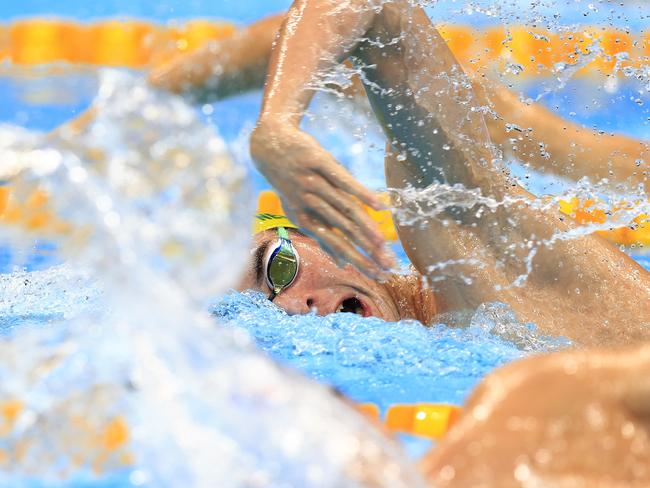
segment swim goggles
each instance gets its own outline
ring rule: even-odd
[[[264,259],[267,284],[272,291],[268,298],[271,302],[283,290],[289,287],[294,281],[297,275],[300,261],[296,250],[292,244],[287,230],[283,227],[277,227],[278,236],[279,238],[273,245],[269,246]]]

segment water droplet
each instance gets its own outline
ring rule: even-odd
[[[524,67],[522,65],[515,63],[508,63],[506,66],[506,70],[505,68],[506,73],[510,73],[515,75],[519,75],[520,74],[524,71]]]

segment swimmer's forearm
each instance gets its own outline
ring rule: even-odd
[[[598,181],[606,178],[614,182],[623,182],[628,181],[634,185],[645,185],[646,191],[650,190],[650,177],[647,172],[647,165],[636,166],[638,160],[648,159],[650,149],[646,143],[622,135],[602,134],[566,120],[539,104],[525,104],[515,95],[502,86],[498,86],[488,81],[484,81],[480,85],[474,84],[484,96],[489,104],[499,116],[497,120],[487,115],[486,120],[492,141],[500,145],[504,150],[538,170],[577,180],[586,176]]]
[[[153,70],[148,77],[153,85],[178,93],[190,91],[201,96],[201,98],[220,99],[250,90],[257,89],[263,86],[271,50],[276,35],[284,18],[284,13],[263,18],[228,38],[209,42],[194,52],[177,58],[168,63]]]
[[[365,33],[376,13],[372,10],[375,2],[366,0],[297,0],[290,9],[283,24],[278,42],[271,55],[268,78],[260,120],[260,125],[281,123],[298,126],[305,109],[321,82],[324,75],[331,73],[332,69],[343,61]]]
[[[471,83],[445,42],[421,8],[414,8],[406,1],[395,1],[386,4],[367,36],[369,40],[360,44],[354,55],[364,70],[367,94],[392,146],[392,150],[400,155],[397,159],[408,165],[419,186],[426,186],[434,182],[460,183],[468,187],[479,187],[492,196],[502,199],[510,190],[508,179],[492,164],[493,159],[488,132],[479,109],[480,103],[472,91]]]

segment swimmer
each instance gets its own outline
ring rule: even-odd
[[[346,21],[333,28],[321,17],[286,20],[300,27],[298,34],[281,37],[272,57],[263,111],[252,141],[252,152],[262,173],[280,192],[287,207],[305,232],[287,231],[301,259],[296,279],[273,300],[291,313],[350,311],[391,320],[413,318],[429,324],[441,313],[477,308],[482,302],[499,301],[507,303],[522,321],[535,323],[546,333],[567,336],[580,345],[626,344],[648,339],[650,319],[650,285],[647,271],[610,244],[593,235],[542,244],[528,267],[526,242],[549,240],[555,235],[572,231],[573,224],[553,208],[532,208],[533,198],[493,164],[492,136],[505,151],[517,149],[522,160],[540,169],[577,178],[586,174],[597,179],[606,175],[632,185],[648,185],[647,173],[636,172],[635,160],[644,156],[646,144],[623,136],[605,137],[568,122],[539,106],[524,104],[505,89],[489,82],[471,83],[435,29],[417,13],[412,21],[396,16],[395,22],[409,22],[402,32],[397,24],[366,33]],[[372,88],[367,93],[390,141],[386,161],[387,184],[392,188],[423,188],[441,179],[477,189],[499,201],[517,198],[521,203],[492,211],[476,206],[471,213],[484,212],[479,219],[459,209],[413,226],[397,225],[402,243],[419,274],[408,276],[384,275],[385,281],[373,280],[392,264],[375,223],[365,214],[358,202],[380,207],[376,196],[356,182],[316,141],[297,127],[320,76],[350,56],[377,68],[364,70],[367,81],[392,93],[379,97]],[[260,77],[252,74],[268,64],[270,40],[284,17],[276,16],[255,24],[232,39],[213,43],[181,60],[152,73],[153,82],[178,92],[214,81],[215,63],[226,80],[240,79],[244,90],[258,85]],[[268,230],[255,236],[252,264],[240,287],[269,291],[264,272],[269,257],[263,253],[278,239],[274,230]],[[479,106],[489,99],[501,117],[484,117],[452,104],[448,86],[437,74],[449,73],[465,84],[454,95]],[[381,51],[353,40],[358,33],[393,43]],[[514,140],[504,127],[506,122],[535,129]],[[539,155],[539,142],[543,140],[551,157],[547,159]],[[510,286],[522,275],[527,275],[521,286]],[[296,46],[311,46],[310,57]],[[355,266],[337,267],[341,258]],[[429,268],[437,263],[452,263],[441,269]],[[434,281],[433,289],[425,287],[425,277]],[[304,234],[316,237],[329,253]],[[404,107],[398,112],[389,107]]]
[[[507,303],[522,321],[535,323],[546,333],[566,336],[583,345],[624,345],[649,339],[650,281],[647,271],[615,247],[596,236],[582,236],[541,246],[527,268],[525,261],[530,252],[525,242],[551,240],[554,235],[569,233],[575,225],[552,208],[533,204],[535,198],[516,184],[503,169],[495,166],[488,133],[481,112],[468,112],[467,107],[479,105],[464,72],[424,13],[418,9],[398,9],[398,3],[387,3],[380,16],[375,16],[364,1],[348,8],[361,11],[332,23],[336,13],[317,14],[341,7],[327,2],[300,2],[290,11],[271,59],[263,109],[250,146],[261,171],[278,190],[299,225],[332,252],[327,256],[308,237],[296,236],[297,250],[305,254],[297,279],[274,299],[277,304],[298,314],[315,307],[322,313],[337,311],[352,295],[362,304],[355,310],[393,320],[410,302],[434,314],[474,308],[485,302],[499,301]],[[441,277],[440,269],[429,269],[437,263],[457,263],[444,270],[446,279],[434,282],[434,294],[421,289],[415,298],[412,288],[366,280],[351,266],[337,268],[331,255],[341,256],[372,278],[391,266],[377,227],[364,213],[358,201],[379,208],[376,196],[356,182],[316,141],[298,127],[318,77],[352,55],[361,66],[375,66],[364,70],[368,96],[390,142],[385,163],[389,188],[425,188],[442,180],[478,189],[498,201],[514,199],[520,203],[491,209],[449,209],[444,216],[409,226],[398,223],[399,238],[420,275],[435,279]],[[266,285],[251,272],[245,285],[266,291]],[[256,248],[275,238],[270,231],[256,237]],[[458,80],[453,93],[444,72]],[[348,283],[364,283],[364,293],[352,289]],[[385,46],[381,50],[362,38],[372,39]],[[528,275],[520,286],[510,286],[522,275]],[[464,106],[452,101],[459,98],[468,102]],[[299,16],[299,6],[307,9]]]
[[[525,286],[498,294],[491,287],[509,279],[508,266],[517,267],[516,258],[480,271],[484,282],[447,285],[432,292],[421,287],[422,276],[428,276],[427,259],[474,254],[486,259],[501,252],[499,236],[505,233],[526,239],[530,231],[542,233],[571,227],[548,209],[528,208],[529,196],[489,164],[487,136],[479,115],[454,106],[452,97],[438,96],[449,89],[437,74],[459,68],[422,11],[400,1],[388,2],[380,9],[368,9],[369,1],[300,1],[293,6],[272,62],[265,107],[253,142],[258,158],[263,155],[265,172],[287,180],[289,191],[284,194],[304,228],[327,242],[343,238],[335,229],[352,228],[353,241],[329,246],[347,256],[373,228],[352,198],[349,194],[373,204],[376,197],[345,175],[330,156],[299,131],[297,123],[310,96],[305,88],[314,72],[329,69],[349,51],[368,64],[377,64],[369,80],[381,87],[392,87],[390,102],[381,98],[382,92],[370,94],[373,105],[384,124],[390,141],[386,167],[389,186],[425,186],[438,177],[421,164],[422,154],[431,158],[450,181],[460,181],[498,197],[512,193],[523,198],[516,212],[506,207],[475,221],[460,211],[449,215],[447,226],[433,220],[424,228],[400,227],[400,237],[421,274],[406,278],[431,307],[427,316],[499,297],[522,312],[538,313],[545,328],[557,324],[561,332],[589,343],[613,338],[600,331],[591,335],[598,314],[620,307],[641,325],[648,310],[648,278],[630,260],[600,239],[587,237],[556,244],[552,252],[542,251]],[[421,471],[434,486],[648,486],[650,482],[650,350],[647,345],[616,351],[573,351],[521,360],[489,376],[471,397],[460,420],[442,443],[422,460]],[[306,312],[313,287],[346,287],[324,297],[334,307],[351,292],[368,294],[369,300],[341,302],[343,309],[388,317],[417,312],[425,305],[404,305],[417,296],[398,283],[392,295],[389,285],[374,281],[351,266],[339,268],[331,257],[284,219],[261,219],[255,241],[255,263],[246,279],[280,305]],[[624,337],[609,342],[641,341],[645,334],[629,322],[617,323],[618,313],[614,309],[609,326]],[[380,243],[367,250],[372,259],[358,263],[365,272],[380,274],[388,260]],[[323,222],[322,201],[301,199],[306,193],[322,199],[332,196],[332,223]],[[364,37],[379,38],[386,47],[386,59],[376,46],[355,41]],[[425,130],[407,126],[424,113]],[[584,303],[570,292],[577,284],[587,296]],[[602,304],[588,294],[611,289],[612,297],[601,295]],[[566,316],[554,321],[543,314],[547,309]],[[471,140],[460,138],[449,127],[473,134]],[[393,113],[388,104],[401,102],[404,109]],[[585,330],[574,330],[571,325],[577,319]],[[472,100],[471,90],[463,86],[458,88]],[[438,128],[439,140],[432,139],[433,128]],[[451,143],[449,150],[440,150],[445,140]],[[337,209],[346,202],[352,206],[342,212]],[[380,240],[367,238],[368,246]],[[598,280],[609,282],[599,288]]]
[[[318,143],[299,129],[299,122],[310,99],[315,78],[349,56],[365,67],[368,97],[387,135],[386,179],[393,188],[424,188],[443,178],[499,199],[512,198],[520,203],[481,212],[451,209],[444,220],[431,219],[424,225],[397,225],[401,240],[420,275],[428,276],[431,262],[462,261],[460,272],[475,273],[472,283],[448,280],[436,283],[437,311],[472,308],[486,301],[506,301],[522,319],[534,322],[548,332],[567,335],[584,344],[621,345],[647,341],[650,309],[650,276],[618,249],[594,235],[553,242],[552,249],[542,248],[534,257],[528,278],[521,287],[507,287],[521,273],[522,250],[509,244],[569,231],[574,225],[549,208],[532,205],[533,198],[496,165],[482,113],[466,110],[477,103],[470,83],[463,83],[463,71],[422,10],[403,0],[378,3],[362,0],[297,0],[291,8],[271,58],[263,108],[251,145],[261,170],[281,192],[300,224],[334,251],[370,274],[379,274],[389,260],[374,229],[365,219],[356,200],[378,207],[374,196],[354,181]],[[647,486],[650,482],[650,350],[648,344],[619,351],[573,351],[526,359],[491,374],[468,401],[466,413],[439,446],[424,457],[419,467],[433,486]],[[301,255],[302,274],[292,265],[272,277],[263,275],[288,241],[272,228],[257,235],[257,246],[267,241],[279,251],[267,254],[257,284],[275,300],[286,300],[286,306],[307,306],[314,287],[367,286],[354,268],[330,269],[332,258],[319,251],[316,243],[287,233]],[[477,270],[466,269],[473,256],[485,264]],[[370,258],[361,255],[354,246],[362,247]]]

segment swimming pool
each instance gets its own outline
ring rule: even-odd
[[[465,329],[442,324],[426,329],[415,323],[392,324],[345,314],[324,317],[286,315],[255,294],[229,294],[221,301],[214,301],[233,281],[247,237],[239,225],[251,206],[251,199],[266,183],[252,170],[245,142],[259,108],[259,92],[191,110],[178,102],[147,92],[133,76],[86,69],[64,74],[21,72],[7,66],[2,81],[3,121],[43,131],[50,130],[87,106],[97,93],[111,112],[104,121],[109,128],[119,123],[136,127],[151,96],[164,108],[152,117],[160,123],[149,137],[182,146],[184,152],[201,161],[200,151],[212,136],[204,131],[206,121],[216,127],[239,163],[254,175],[250,184],[232,167],[232,178],[218,183],[233,206],[218,219],[209,220],[202,203],[169,192],[129,193],[134,188],[103,172],[80,183],[79,161],[65,154],[65,170],[50,177],[58,209],[75,219],[76,227],[91,226],[97,235],[39,239],[36,249],[19,235],[5,235],[13,245],[3,247],[1,332],[6,336],[1,373],[5,398],[20,401],[18,421],[2,448],[12,450],[25,441],[27,455],[0,475],[3,486],[54,486],[62,478],[72,486],[251,485],[328,486],[351,483],[344,469],[351,456],[370,446],[401,459],[362,420],[328,393],[277,367],[254,349],[253,343],[281,364],[294,368],[360,402],[374,402],[384,409],[392,403],[435,402],[461,403],[472,388],[489,370],[527,354],[566,346],[564,339],[543,337],[529,324],[520,324],[502,304],[487,304],[463,317]],[[610,94],[594,79],[570,79],[563,88],[546,79],[553,88],[540,99],[579,121],[641,137],[647,136],[647,106],[638,104],[639,83],[625,80]],[[381,187],[382,136],[372,122],[323,95],[316,102],[309,128],[370,187]],[[216,7],[189,2],[182,6],[114,3],[111,11],[159,20],[205,14],[245,21],[288,3],[243,6],[227,2]],[[117,165],[135,148],[110,129],[92,142],[84,141],[79,148],[101,147]],[[171,237],[212,252],[199,267],[186,255],[166,254],[159,235],[172,227]],[[144,169],[135,175],[144,182],[153,181],[165,160],[150,165],[137,153],[126,167],[132,170],[140,162]],[[105,15],[103,10],[67,3],[59,13],[83,19]],[[385,480],[387,486],[416,486],[417,479],[403,459],[400,474]],[[532,177],[531,186],[546,192],[563,187],[561,182]],[[137,97],[134,106],[112,107],[118,90]],[[546,89],[538,80],[520,85],[532,97]],[[584,109],[583,92],[597,93],[599,103]],[[413,457],[429,446],[412,440],[407,446]],[[174,140],[175,131],[185,137],[194,130],[202,135],[200,140]],[[219,238],[210,240],[197,223],[203,224]],[[83,254],[82,267],[66,256]],[[355,439],[359,447],[336,453]],[[112,210],[124,220],[116,226],[111,218]],[[43,6],[26,3],[24,13]],[[77,439],[80,449],[70,449],[70,439]],[[189,181],[190,189],[202,188],[198,181]],[[214,142],[214,155],[225,150]],[[28,269],[9,273],[15,266]]]

